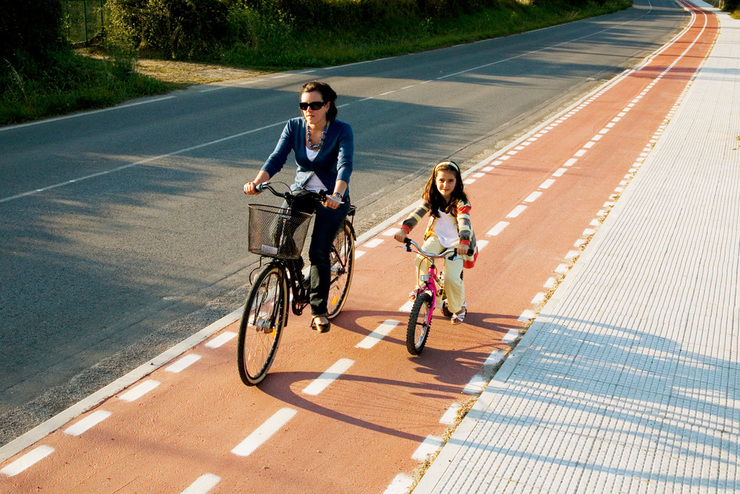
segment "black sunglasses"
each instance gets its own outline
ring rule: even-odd
[[[318,101],[320,102],[310,102],[312,103],[305,102],[301,102],[300,101],[299,106],[302,111],[305,111],[310,108],[311,110],[316,111],[320,109],[327,103],[323,102]]]

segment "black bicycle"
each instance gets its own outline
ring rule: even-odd
[[[241,380],[248,385],[255,385],[264,379],[275,358],[283,329],[288,323],[288,306],[298,317],[309,303],[309,281],[303,274],[302,252],[312,215],[293,210],[293,203],[296,195],[290,192],[279,193],[267,182],[257,187],[259,191],[268,190],[276,196],[284,199],[288,207],[284,208],[255,204],[249,205],[249,251],[260,255],[260,265],[253,273],[259,272],[255,278],[245,304],[239,330],[237,359]],[[353,221],[356,210],[355,206],[350,206],[345,223],[336,236],[330,253],[331,275],[327,318],[332,319],[340,312],[347,298],[353,274],[355,251],[355,236]],[[326,199],[325,192],[318,193],[310,192],[319,203]]]

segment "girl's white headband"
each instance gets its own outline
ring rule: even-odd
[[[444,161],[435,165],[435,171],[441,166],[445,166],[443,165],[449,166],[455,169],[459,174],[460,170],[456,163],[455,163],[451,161]]]

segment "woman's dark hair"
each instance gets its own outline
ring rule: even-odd
[[[336,118],[338,112],[335,103],[337,96],[336,92],[332,89],[330,85],[326,83],[318,81],[311,81],[304,84],[301,93],[306,93],[316,91],[322,95],[322,100],[326,103],[331,103],[327,111],[327,120],[331,122]]]
[[[439,217],[438,211],[442,211],[452,214],[456,208],[459,201],[469,202],[463,188],[463,183],[459,166],[455,163],[451,161],[442,161],[435,166],[431,175],[425,187],[423,195],[423,199],[431,205],[430,214],[435,217]],[[436,186],[436,176],[439,171],[447,171],[455,174],[456,183],[451,196],[450,202],[448,204],[440,193]]]

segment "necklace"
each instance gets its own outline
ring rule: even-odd
[[[320,149],[323,144],[329,124],[327,121],[323,129],[320,137],[318,143],[314,144],[311,140],[310,128],[307,124],[306,129],[306,137],[307,147],[312,150],[316,150]]]

